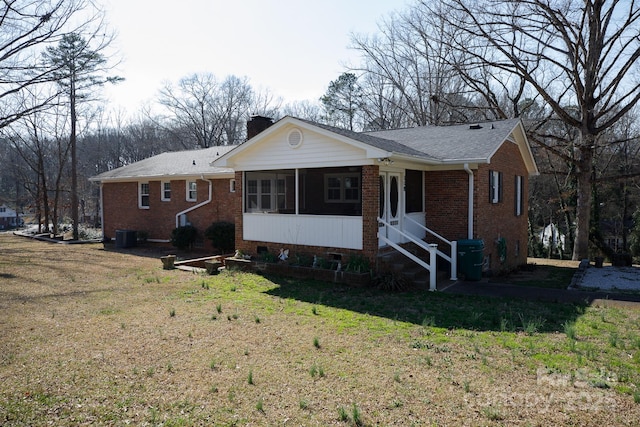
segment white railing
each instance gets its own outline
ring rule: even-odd
[[[425,231],[450,246],[451,250],[450,255],[438,250],[438,244],[430,244],[412,234],[407,232],[392,225],[378,217],[378,223],[392,229],[396,233],[425,250],[429,253],[429,261],[428,263],[408,251],[398,244],[392,241],[378,232],[378,238],[382,241],[418,264],[429,272],[429,291],[436,291],[436,274],[437,270],[436,263],[437,256],[441,257],[449,262],[451,267],[451,280],[457,280],[457,242],[448,240],[405,215],[404,220],[408,220],[418,226]]]
[[[444,259],[450,263],[450,280],[457,280],[457,241],[450,241],[411,218],[407,216],[404,216],[403,221],[408,221],[412,223],[449,246],[450,248],[450,255],[449,255],[437,249],[437,254]],[[415,243],[415,240],[421,240],[413,236],[413,239],[409,239]]]
[[[399,234],[420,246],[430,254],[428,263],[408,251],[396,243],[388,239],[378,232],[378,238],[385,243],[392,247],[418,264],[429,272],[429,291],[436,291],[436,262],[437,244],[429,244],[408,234],[401,230],[396,228],[380,218],[377,219],[379,223],[394,229]]]

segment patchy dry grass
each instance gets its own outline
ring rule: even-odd
[[[283,425],[636,425],[640,415],[640,310],[631,308],[543,303],[414,292],[390,294],[323,283],[303,282],[232,272],[213,277],[162,270],[160,260],[103,250],[100,245],[68,246],[31,241],[5,234],[0,237],[0,423],[4,425]]]

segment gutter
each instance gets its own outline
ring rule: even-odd
[[[103,238],[103,241],[105,236],[104,229],[104,211],[103,190],[103,184],[104,183],[100,182],[100,188],[99,186],[100,192],[100,214],[101,230]]]
[[[213,184],[211,179],[206,179],[202,176],[200,176],[200,179],[208,182],[209,183],[209,187],[208,198],[207,200],[189,208],[177,213],[175,216],[176,220],[176,228],[180,227],[179,226],[179,220],[180,216],[197,209],[208,204],[212,201],[212,188]]]
[[[474,211],[473,206],[474,198],[473,194],[474,190],[474,176],[473,171],[469,168],[469,164],[465,162],[464,166],[464,170],[468,173],[468,222],[467,239],[473,239],[474,228],[473,227],[473,217]]]

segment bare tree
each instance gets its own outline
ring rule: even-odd
[[[248,78],[230,76],[219,82],[212,73],[194,74],[179,81],[177,85],[168,82],[159,94],[159,102],[169,114],[156,122],[169,132],[173,133],[182,143],[185,148],[199,147],[204,148],[220,145],[230,145],[242,143],[245,138],[245,124],[250,115],[255,113],[272,114],[278,108],[271,103],[280,103],[267,92],[256,94],[249,82]]]
[[[28,90],[55,80],[56,68],[42,64],[40,53],[48,46],[59,42],[63,36],[69,32],[82,32],[93,25],[93,17],[90,13],[80,20],[72,19],[93,7],[91,0],[4,0],[0,6],[0,129],[29,114],[47,107],[56,99],[56,93],[51,93],[49,97],[40,99],[38,103],[34,104]]]
[[[453,121],[451,106],[454,101],[459,101],[465,96],[461,80],[451,64],[457,54],[448,40],[455,34],[441,14],[430,13],[420,8],[412,8],[405,12],[394,14],[379,25],[379,34],[373,36],[361,35],[352,35],[352,47],[361,53],[363,64],[352,69],[364,75],[363,86],[365,96],[371,103],[367,108],[373,116],[368,119],[372,127],[385,127],[389,122],[393,127],[397,122],[399,117],[403,117],[404,125],[440,125]]]
[[[281,111],[284,116],[288,115],[320,123],[322,120],[322,111],[319,103],[315,103],[307,100],[296,101],[286,104],[282,107]],[[279,115],[275,114],[272,118],[277,119]]]
[[[465,55],[469,67],[489,67],[496,76],[514,76],[521,79],[539,95],[559,119],[579,132],[579,139],[564,143],[571,148],[572,156],[563,156],[575,166],[577,191],[576,226],[573,259],[588,258],[589,231],[593,167],[596,148],[601,142],[600,136],[614,125],[640,100],[640,82],[637,77],[638,65],[637,61],[640,56],[640,10],[634,1],[579,0],[442,0],[447,12],[442,15],[459,36],[452,38],[454,47]],[[424,0],[420,4],[426,10],[433,10],[432,3]],[[555,154],[562,155],[557,149]]]

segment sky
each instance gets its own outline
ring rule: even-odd
[[[324,94],[330,82],[338,78],[348,64],[358,64],[358,53],[349,48],[352,33],[365,34],[375,33],[381,20],[395,11],[403,10],[408,4],[406,0],[118,0],[102,0],[107,13],[107,26],[117,33],[114,45],[122,61],[115,71],[117,75],[124,77],[125,81],[104,91],[111,107],[133,113],[145,103],[153,100],[165,81],[175,82],[194,73],[211,73],[221,80],[230,75],[249,78],[250,85],[257,90],[266,90],[283,99],[284,103],[305,100],[315,101]]]

